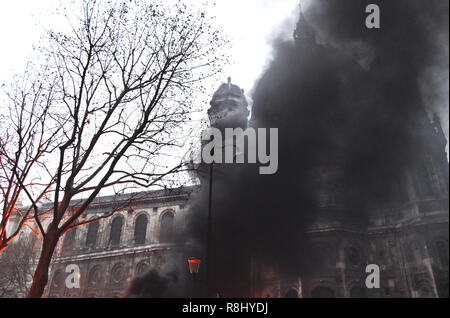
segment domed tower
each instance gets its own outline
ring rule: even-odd
[[[211,127],[219,128],[222,132],[226,128],[239,128],[246,129],[248,124],[248,117],[249,115],[248,104],[244,94],[244,90],[237,86],[231,83],[231,78],[228,76],[228,82],[222,84],[214,94],[210,103],[211,107],[208,111]]]
[[[244,90],[238,86],[231,83],[231,79],[229,76],[227,83],[222,83],[214,94],[210,103],[211,106],[208,110],[208,115],[210,122],[210,127],[219,129],[222,134],[222,159],[224,159],[226,149],[230,146],[234,148],[234,144],[228,144],[225,139],[225,128],[242,128],[244,131],[248,125],[248,118],[250,113],[248,109],[248,103],[244,94]],[[204,182],[208,175],[209,165],[202,160],[199,165],[191,164],[190,166],[194,172],[191,177],[191,179],[200,178],[200,182]],[[210,141],[207,140],[202,140],[201,147],[201,153],[208,142]]]

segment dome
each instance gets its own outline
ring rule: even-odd
[[[211,107],[208,111],[211,125],[220,129],[224,128],[247,127],[248,118],[249,114],[248,105],[244,92],[239,86],[231,84],[231,77],[228,78],[228,83],[221,84],[218,90],[214,94],[210,103]]]
[[[240,103],[244,106],[247,107],[248,105],[245,97],[244,92],[239,86],[231,84],[231,79],[229,76],[228,81],[228,83],[223,83],[214,94],[211,101],[211,106],[215,106],[218,102],[221,102],[227,100],[235,100],[235,101]]]

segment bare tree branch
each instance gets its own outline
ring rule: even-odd
[[[164,185],[186,170],[185,159],[180,155],[185,149],[190,130],[189,117],[194,108],[195,95],[202,90],[203,80],[217,73],[226,55],[220,54],[219,49],[226,43],[212,26],[204,11],[190,8],[178,1],[169,8],[158,1],[122,0],[106,4],[96,0],[84,0],[75,22],[69,19],[71,32],[49,31],[49,42],[42,51],[48,64],[38,78],[42,89],[16,101],[11,109],[10,120],[17,125],[14,138],[7,130],[0,143],[0,168],[6,172],[0,176],[2,197],[7,199],[2,216],[5,220],[10,219],[22,191],[30,205],[22,216],[21,227],[30,221],[29,213],[34,212],[34,220],[43,238],[42,249],[29,296],[40,297],[47,282],[50,261],[60,237],[71,228],[94,222],[99,219],[79,220],[101,192],[131,186],[142,189]],[[126,201],[119,204],[99,220],[110,216],[131,202]],[[2,220],[1,239],[7,245],[6,226]],[[52,202],[47,206],[38,203],[48,197]]]

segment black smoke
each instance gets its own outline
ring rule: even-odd
[[[142,274],[137,276],[133,279],[125,292],[125,298],[183,298],[188,296],[187,292],[186,281],[180,275],[180,271],[175,268],[158,270],[153,267]]]
[[[251,127],[279,128],[279,169],[277,174],[270,176],[259,175],[257,165],[215,166],[213,189],[213,217],[212,264],[213,290],[224,296],[250,296],[251,262],[269,264],[287,275],[303,275],[315,269],[309,261],[313,252],[306,232],[309,226],[321,218],[331,218],[354,228],[363,229],[367,224],[369,214],[382,207],[398,204],[405,198],[405,173],[414,166],[424,146],[423,132],[429,129],[427,115],[418,84],[420,75],[428,68],[443,46],[448,48],[448,1],[442,0],[379,0],[375,1],[381,8],[381,30],[370,30],[365,27],[365,7],[374,1],[348,0],[313,0],[304,17],[317,29],[320,45],[297,44],[279,40],[274,43],[275,53],[273,60],[258,82],[254,90]],[[191,205],[187,217],[186,231],[181,237],[190,241],[186,254],[205,255],[206,221],[208,205],[208,181],[205,177],[202,184],[202,190]],[[320,194],[324,190],[334,193],[334,202],[324,206]],[[437,33],[447,32],[446,43],[437,43]]]

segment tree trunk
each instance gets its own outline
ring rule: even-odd
[[[8,246],[9,245],[5,242],[7,241],[6,234],[6,230],[2,235],[2,237],[0,239],[0,255]]]
[[[43,244],[41,253],[37,267],[34,274],[33,279],[32,285],[28,293],[28,298],[38,298],[42,297],[45,287],[48,281],[48,276],[49,266],[55,249],[58,241],[57,232],[53,229],[49,229],[49,230],[43,240]]]

